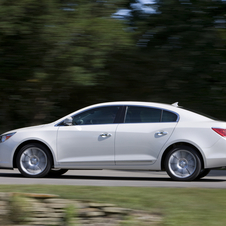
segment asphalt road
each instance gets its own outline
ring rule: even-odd
[[[105,170],[71,170],[66,173],[60,177],[50,177],[34,179],[35,178],[25,178],[16,170],[0,170],[0,184],[34,184],[69,185],[80,185],[103,186],[121,186],[144,187],[188,187],[211,188],[226,188],[226,170],[212,170],[206,177],[202,179],[197,181],[187,182],[182,182],[172,181],[169,177],[165,172],[136,171],[127,171]]]

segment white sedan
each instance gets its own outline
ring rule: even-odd
[[[70,169],[110,169],[133,170],[151,170],[160,171],[165,170],[171,178],[175,180],[186,181],[192,180],[206,176],[212,168],[226,167],[226,122],[221,122],[181,108],[175,104],[171,105],[165,104],[146,102],[110,102],[90,106],[72,113],[56,121],[49,124],[18,129],[5,133],[0,136],[0,168],[5,169],[9,169],[18,168],[22,175],[29,177],[43,177],[49,174],[61,175]]]

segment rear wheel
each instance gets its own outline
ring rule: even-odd
[[[48,149],[43,145],[38,143],[32,143],[26,145],[22,147],[18,153],[16,160],[17,166],[22,175],[28,177],[43,177],[48,174],[51,168],[52,163],[51,158],[51,156]]]
[[[208,175],[211,170],[209,169],[202,169],[200,173],[197,177],[196,179],[200,179]]]
[[[191,147],[183,145],[184,146],[181,145],[171,150],[167,155],[165,159],[165,168],[168,174],[173,180],[184,181],[188,181],[196,179],[199,174],[200,174],[201,168],[201,161],[199,156],[196,150]]]

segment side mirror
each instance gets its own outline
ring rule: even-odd
[[[71,126],[72,124],[73,118],[71,117],[69,117],[67,118],[63,121],[63,124],[66,126]]]

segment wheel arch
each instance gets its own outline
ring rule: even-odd
[[[44,143],[38,140],[28,140],[26,141],[25,141],[18,146],[15,151],[13,157],[13,168],[17,168],[16,160],[19,150],[24,146],[28,144],[35,143],[41,144],[45,146],[49,151],[51,158],[52,165],[54,165],[54,160],[52,152],[48,146]]]
[[[204,160],[202,154],[198,148],[192,144],[191,143],[183,142],[179,142],[175,143],[166,148],[166,149],[163,154],[161,160],[161,170],[165,170],[164,163],[166,157],[169,151],[172,150],[172,149],[183,145],[183,146],[187,146],[195,149],[196,150],[198,155],[199,155],[201,163],[201,167],[203,170],[204,166]]]

